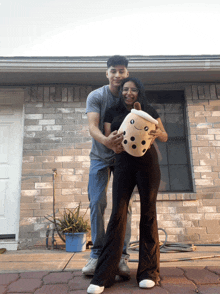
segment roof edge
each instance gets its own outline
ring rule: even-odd
[[[0,57],[0,72],[66,72],[102,72],[106,70],[106,62],[108,58],[107,56],[103,57]],[[139,71],[159,72],[176,71],[220,71],[220,55],[204,55],[202,56],[126,56],[129,60],[129,70],[134,72]]]

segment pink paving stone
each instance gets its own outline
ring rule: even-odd
[[[6,292],[7,286],[5,285],[6,286],[0,285],[0,292],[1,294],[5,294]]]
[[[160,276],[162,280],[163,276],[184,276],[184,271],[182,269],[178,268],[161,268],[160,271]]]
[[[25,272],[20,274],[21,279],[22,278],[31,279],[41,279],[49,273],[50,272],[45,272],[41,271],[43,272]]]
[[[220,286],[218,285],[201,285],[203,286],[199,286],[198,289],[200,294],[220,294]]]
[[[156,286],[151,289],[142,289],[138,287],[139,286],[129,288],[127,287],[120,287],[116,285],[113,286],[113,287],[105,289],[105,290],[104,294],[106,293],[107,294],[115,293],[120,294],[145,294],[143,293],[150,294],[168,294],[168,292],[160,287]]]
[[[77,291],[72,291],[67,294],[85,294],[85,290],[75,290]]]
[[[42,285],[42,281],[39,279],[18,279],[20,280],[16,281],[9,285],[8,289],[8,293],[9,292],[21,293],[32,292],[38,288]]]
[[[70,288],[70,290],[83,290],[87,289],[90,283],[91,279],[92,278],[88,278],[84,276],[82,277],[75,277],[71,280],[70,280],[68,284]]]
[[[7,273],[9,274],[0,274],[0,285],[7,285],[14,281],[16,281],[19,277],[19,275],[17,274],[13,274]]]
[[[193,281],[197,284],[209,284],[207,283],[214,284],[220,284],[220,277],[214,273],[211,272],[206,269],[194,268],[185,268],[185,274],[187,277],[189,279]],[[219,286],[220,288],[220,285]]]
[[[196,286],[192,284],[193,285],[181,285],[169,284],[165,284],[167,285],[163,285],[163,288],[169,292],[166,293],[173,294],[194,294],[196,293],[195,289],[196,291]]]
[[[68,292],[68,286],[64,284],[55,284],[53,285],[43,285],[41,288],[34,292],[34,294],[67,294]]]
[[[184,277],[180,276],[182,277],[168,276],[170,277],[166,276],[160,281],[160,282],[162,286],[162,287],[167,284],[171,284],[180,285],[184,286],[188,284],[191,285],[193,285],[193,282],[189,280]]]
[[[82,273],[82,271],[74,271],[73,274],[73,276],[84,276]]]
[[[146,293],[147,294],[170,294],[164,289],[160,287],[156,286],[150,289],[143,289],[139,288],[133,289],[134,290],[130,293],[135,294],[142,294]],[[175,294],[177,294],[176,292]],[[184,294],[186,294],[185,292]]]
[[[220,275],[220,267],[210,266],[208,266],[207,269],[208,270],[217,274]]]
[[[68,283],[69,280],[73,278],[73,273],[69,272],[61,272],[57,273],[51,273],[46,276],[43,278],[44,284],[53,284],[64,283]]]
[[[132,289],[125,288],[113,287],[115,286],[108,288],[105,289],[103,294],[117,294],[115,293],[120,294],[130,294],[135,293],[137,292],[133,292]]]
[[[137,285],[136,276],[136,271],[134,272],[135,271],[131,271],[130,280],[123,280],[123,279],[118,282],[115,283],[115,285],[119,285],[121,287],[129,288],[133,287],[137,287],[138,283]]]

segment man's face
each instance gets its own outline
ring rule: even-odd
[[[123,65],[117,65],[115,66],[111,66],[106,72],[106,77],[107,77],[109,81],[109,85],[113,87],[119,87],[121,83],[121,81],[129,76],[129,74],[127,68]]]

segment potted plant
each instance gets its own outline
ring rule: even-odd
[[[88,208],[87,208],[86,212],[82,215],[80,212],[81,207],[81,203],[79,203],[78,206],[71,210],[66,208],[64,210],[59,217],[55,217],[54,221],[51,222],[56,222],[57,227],[60,232],[65,235],[66,251],[69,252],[76,252],[85,251],[86,249],[86,235],[90,228],[89,224],[89,220],[85,218]]]

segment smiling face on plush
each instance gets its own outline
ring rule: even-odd
[[[156,129],[156,124],[159,123],[155,119],[145,112],[140,110],[132,109],[130,113],[126,116],[119,129],[123,134],[124,138],[123,139],[122,144],[126,152],[133,156],[138,157],[143,156],[149,148],[152,139],[149,135],[149,132]]]

